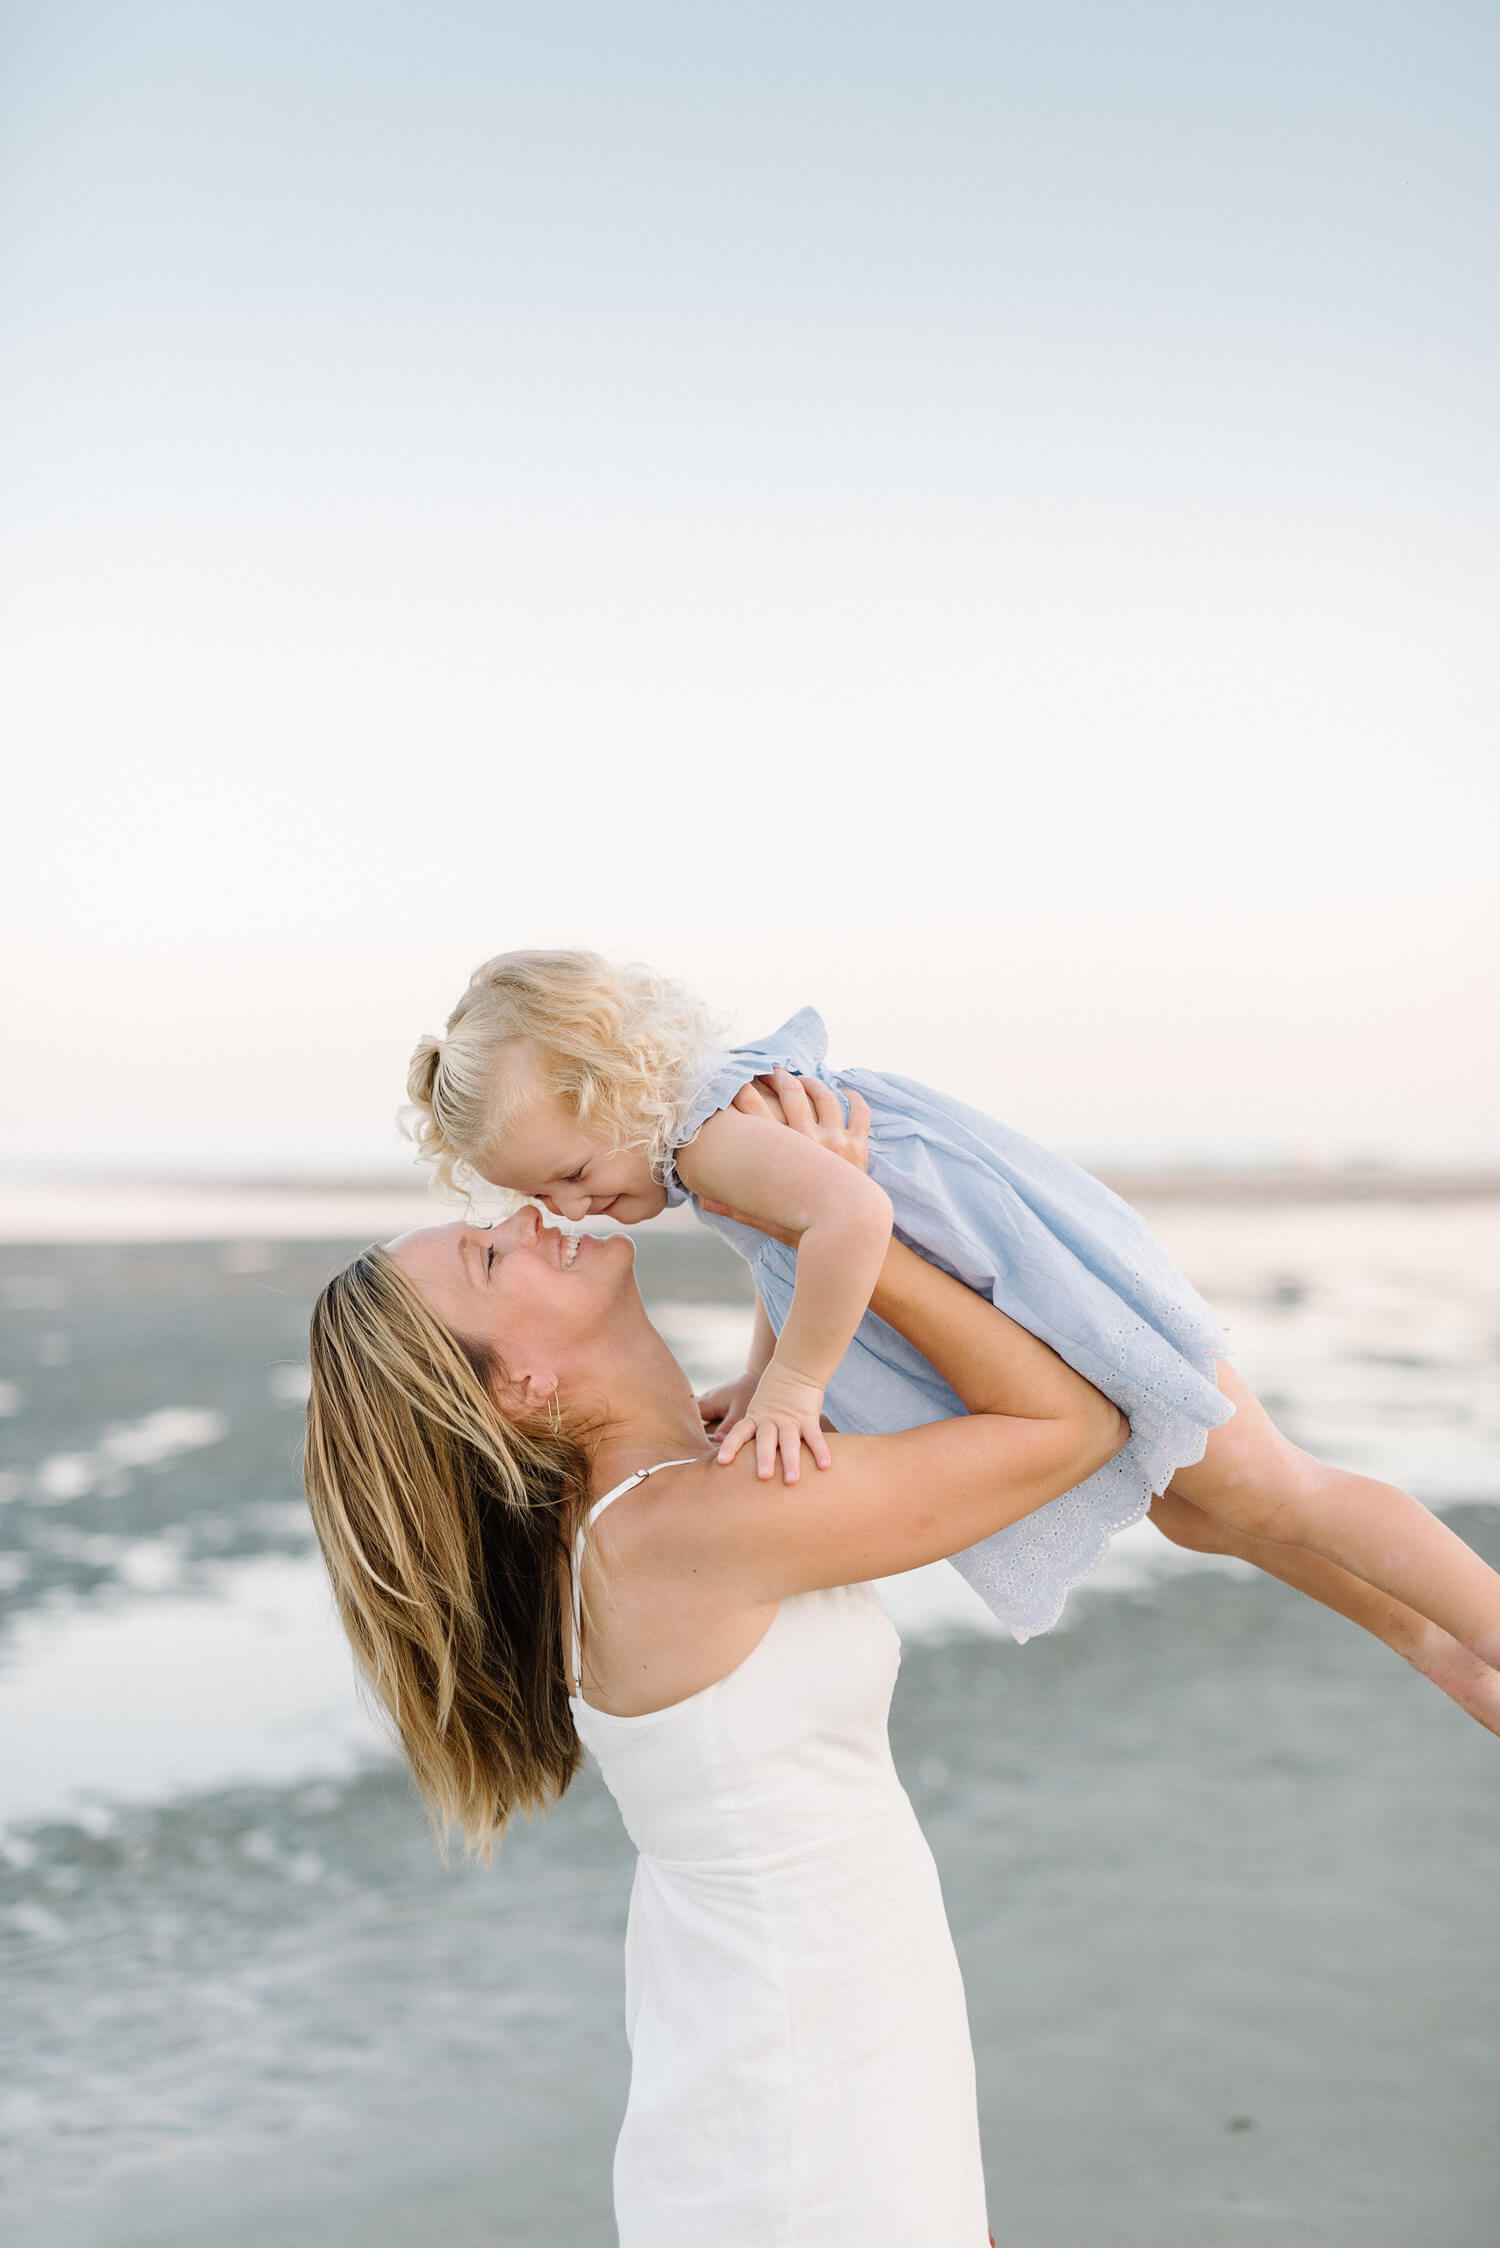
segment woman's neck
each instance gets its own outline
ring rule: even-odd
[[[627,1353],[606,1369],[596,1369],[590,1388],[596,1401],[602,1388],[607,1405],[591,1478],[595,1494],[612,1488],[641,1468],[667,1461],[709,1457],[714,1445],[706,1434],[690,1384],[661,1338],[650,1328],[640,1347]]]
[[[653,1425],[643,1422],[622,1430],[616,1423],[596,1451],[591,1479],[595,1495],[612,1489],[641,1469],[671,1462],[708,1458],[712,1447],[698,1418],[695,1422],[663,1420]]]

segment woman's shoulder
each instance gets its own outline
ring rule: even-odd
[[[675,1599],[686,1589],[715,1603],[729,1587],[744,1534],[738,1517],[753,1496],[754,1463],[747,1453],[725,1467],[712,1453],[697,1460],[674,1463],[629,1484],[592,1518],[589,1545],[593,1565],[610,1584],[612,1602],[635,1608],[643,1599],[648,1605],[664,1593]]]

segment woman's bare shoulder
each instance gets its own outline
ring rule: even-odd
[[[663,1584],[698,1593],[710,1605],[743,1600],[753,1604],[765,1597],[758,1563],[777,1542],[782,1486],[779,1465],[774,1485],[757,1479],[753,1454],[744,1452],[726,1466],[713,1455],[651,1475],[617,1500],[598,1518],[591,1540],[596,1563],[621,1599]]]
[[[600,1556],[626,1563],[672,1569],[708,1553],[724,1528],[722,1501],[741,1479],[709,1453],[705,1458],[663,1467],[620,1496],[598,1518],[590,1540]]]
[[[628,1718],[672,1706],[716,1682],[739,1664],[763,1635],[777,1603],[756,1597],[747,1572],[735,1562],[732,1547],[715,1536],[716,1490],[731,1480],[732,1468],[716,1471],[712,1460],[663,1470],[624,1494],[599,1518],[584,1565],[586,1698],[604,1713]]]

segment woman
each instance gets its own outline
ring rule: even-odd
[[[719,1467],[686,1378],[644,1315],[628,1238],[569,1238],[528,1208],[489,1232],[461,1224],[421,1231],[363,1256],[328,1286],[314,1313],[306,1486],[341,1611],[361,1665],[390,1713],[435,1818],[485,1852],[515,1807],[543,1807],[567,1786],[585,1745],[595,1754],[640,1853],[626,1949],[632,2083],[614,2171],[621,2248],[980,2248],[987,2238],[968,2021],[934,1867],[891,1762],[885,1726],[900,1644],[868,1580],[950,1554],[1069,1488],[1110,1459],[1129,1433],[1121,1415],[1063,1362],[979,1296],[892,1242],[871,1305],[949,1381],[967,1415],[892,1436],[831,1438],[832,1465],[808,1488],[758,1482],[751,1454]]]

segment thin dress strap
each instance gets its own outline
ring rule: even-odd
[[[690,1458],[656,1463],[639,1470],[613,1488],[591,1506],[574,1539],[572,1567],[572,1669],[574,1686],[578,1697],[582,1696],[581,1647],[582,1631],[581,1578],[582,1547],[586,1532],[612,1503],[650,1475],[666,1468],[695,1463]]]

